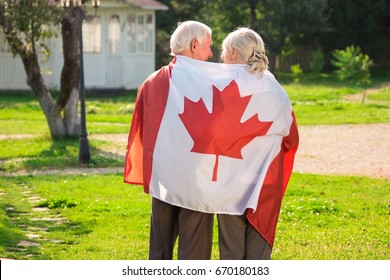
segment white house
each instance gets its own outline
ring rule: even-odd
[[[110,0],[108,1],[101,1],[96,18],[91,21],[83,21],[83,38],[85,81],[86,89],[136,89],[155,69],[155,10],[167,10],[168,7],[154,0]],[[29,89],[26,83],[26,75],[20,57],[13,57],[3,39],[3,35],[0,29],[0,90],[24,90]],[[44,79],[49,88],[59,89],[61,72],[63,64],[61,36],[50,41],[52,56],[46,64],[42,65],[45,71]]]

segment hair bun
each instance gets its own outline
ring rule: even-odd
[[[268,59],[264,51],[258,51],[254,49],[251,57],[249,58],[248,63],[251,64],[255,62],[263,62],[268,65]]]

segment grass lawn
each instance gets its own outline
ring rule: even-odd
[[[368,95],[365,104],[362,104],[360,97],[357,101],[350,101],[345,98],[348,95],[361,93],[361,97],[364,89],[346,81],[340,82],[332,75],[323,74],[314,78],[310,74],[302,77],[299,83],[294,83],[289,75],[285,74],[280,77],[280,82],[289,95],[296,115],[297,121],[299,125],[335,124],[360,124],[390,122],[390,87],[384,88],[376,93]],[[377,86],[382,83],[386,82],[390,82],[390,74],[381,73],[374,77],[372,86]]]
[[[92,260],[100,259],[121,260],[147,259],[149,226],[150,200],[148,195],[144,194],[141,187],[123,184],[121,174],[106,175],[36,176],[0,179],[0,192],[2,196],[0,211],[0,256],[19,259],[48,259],[65,260],[69,259]],[[373,179],[361,177],[339,177],[302,174],[294,173],[284,200],[278,226],[273,259],[316,260],[351,259],[355,260],[388,259],[390,252],[390,224],[389,219],[390,201],[389,196],[390,180]],[[27,252],[17,250],[17,244],[26,238],[28,232],[42,236],[29,241],[34,242],[39,239],[40,247],[27,247]],[[217,230],[215,222],[213,254],[213,259],[218,259]],[[31,211],[36,207],[49,207],[49,212]],[[41,219],[47,217],[61,217],[67,220]],[[36,201],[32,201],[27,198],[35,197]]]

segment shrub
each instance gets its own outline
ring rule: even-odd
[[[322,51],[318,49],[312,53],[310,61],[310,68],[313,72],[318,73],[323,69],[324,63],[324,56]]]
[[[370,78],[371,76],[370,72],[370,68],[373,66],[373,62],[368,55],[362,53],[360,47],[356,47],[352,45],[348,47],[344,50],[334,50],[332,53],[333,58],[331,61],[332,65],[337,68],[336,73],[340,80],[350,79],[355,80],[356,84],[365,86],[371,82]],[[364,103],[365,98],[366,90],[364,90],[362,103]]]
[[[300,66],[300,64],[295,64],[291,66],[290,69],[294,77],[294,83],[299,83],[299,77],[302,73],[303,72]]]

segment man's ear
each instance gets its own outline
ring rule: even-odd
[[[196,48],[199,43],[197,39],[196,38],[192,40],[191,43],[191,51],[194,52]]]

